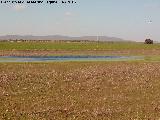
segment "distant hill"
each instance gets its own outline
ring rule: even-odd
[[[102,36],[86,36],[74,37],[59,35],[55,35],[41,36],[25,35],[21,36],[23,35],[6,35],[4,36],[0,36],[0,40],[21,40],[19,39],[28,40],[87,40],[102,41],[126,41],[126,40],[119,38],[114,37]]]

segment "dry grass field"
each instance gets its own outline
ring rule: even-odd
[[[0,119],[9,120],[70,120],[74,119],[79,120],[159,120],[160,116],[160,63],[158,62],[62,62],[58,63],[0,63]]]
[[[139,49],[135,50],[131,49],[125,50],[126,49],[122,50],[0,50],[0,56],[46,56],[63,55],[130,55],[128,56],[132,55],[147,56],[151,56],[156,55],[154,56],[160,55],[160,49],[153,49],[155,48],[148,50],[144,49],[140,49],[139,51]]]

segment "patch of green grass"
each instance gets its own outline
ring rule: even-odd
[[[148,56],[144,57],[144,60],[147,61],[154,61],[152,62],[156,61],[154,62],[160,62],[160,56]]]
[[[160,44],[147,45],[147,44],[131,42],[99,42],[90,42],[74,43],[60,42],[62,43],[54,42],[48,42],[44,43],[38,42],[19,42],[21,43],[15,42],[0,42],[0,50],[119,50],[138,49],[158,49],[160,48]]]
[[[3,60],[1,61],[6,60],[16,60],[13,58],[0,58],[0,61]]]

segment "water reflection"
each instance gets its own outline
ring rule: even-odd
[[[0,58],[0,62],[47,62],[62,61],[116,61],[131,60],[138,60],[143,59],[143,57],[137,56],[1,56]]]

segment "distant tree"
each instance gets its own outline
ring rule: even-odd
[[[146,39],[145,42],[145,44],[153,44],[153,40],[149,39]]]

